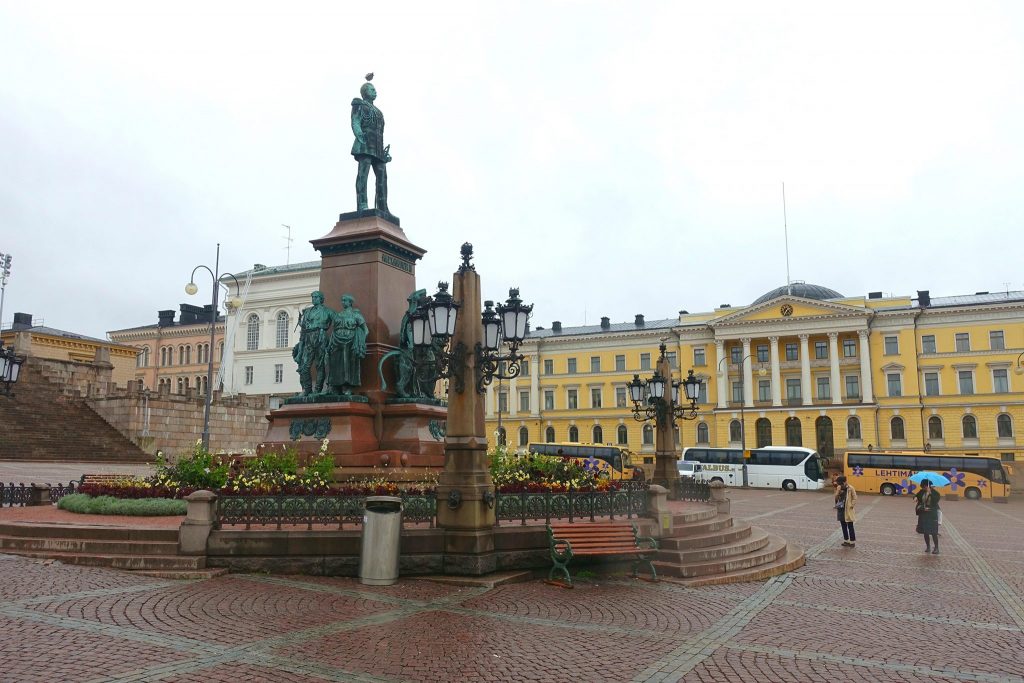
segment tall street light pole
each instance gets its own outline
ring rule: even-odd
[[[0,252],[0,329],[2,329],[4,300],[6,287],[11,273],[12,254]]]

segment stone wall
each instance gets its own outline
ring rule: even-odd
[[[55,389],[70,398],[84,398],[106,395],[117,386],[112,379],[112,365],[108,362],[97,361],[87,362],[64,360],[33,356],[35,366],[44,379]]]

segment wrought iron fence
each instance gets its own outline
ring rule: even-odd
[[[67,495],[77,493],[80,482],[76,481],[72,481],[66,485],[58,483],[54,485],[48,484],[46,485],[50,487],[50,500],[52,504],[56,504],[60,499]]]
[[[599,517],[617,518],[630,518],[643,516],[647,509],[647,486],[638,482],[623,482],[619,490],[597,491],[581,491],[570,489],[565,492],[539,492],[495,493],[496,526],[503,521],[518,521],[522,525],[526,525],[528,520],[536,521],[543,520],[548,524],[553,519],[567,519],[571,522],[588,520],[593,521]]]
[[[12,482],[5,485],[0,484],[0,507],[6,507],[25,506],[31,501],[32,485],[27,485],[23,483],[17,484]]]
[[[686,477],[680,477],[672,483],[671,499],[676,500],[683,500],[701,502],[709,502],[711,495],[710,483],[699,481]]]
[[[346,524],[360,527],[363,521],[365,496],[329,496],[312,494],[307,495],[247,496],[220,496],[217,501],[215,527],[220,528],[229,525],[244,525],[248,531],[253,526],[273,526],[279,530],[285,525],[306,525],[308,531],[315,525],[335,526],[342,530]],[[436,518],[436,496],[432,494],[401,495],[403,510],[402,515],[403,523],[426,523],[433,528]]]

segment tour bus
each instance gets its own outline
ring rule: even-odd
[[[599,469],[601,475],[605,475],[615,480],[624,479],[644,480],[646,475],[642,467],[634,465],[632,453],[626,447],[596,444],[568,443],[531,443],[528,447],[530,453],[578,460],[581,465],[591,463]]]
[[[942,474],[950,479],[950,484],[937,488],[943,494],[950,493],[959,494],[969,499],[992,498],[1004,498],[1010,494],[1009,479],[1001,461],[995,457],[973,455],[889,450],[891,451],[849,451],[843,455],[843,472],[849,482],[858,492],[879,493],[886,495],[913,494],[919,485],[910,481],[909,477],[920,471],[930,471]]]
[[[825,484],[825,475],[818,453],[811,449],[793,446],[768,446],[745,452],[739,449],[700,447],[688,447],[683,450],[682,459],[699,463],[701,467],[694,475],[696,480],[709,482],[720,481],[729,486],[747,486],[759,488],[780,488],[786,490],[821,490]]]

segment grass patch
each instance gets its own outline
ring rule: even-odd
[[[140,516],[158,516],[181,515],[186,514],[187,502],[183,500],[161,499],[120,499],[109,496],[99,496],[95,497],[85,494],[69,494],[60,499],[56,507],[74,513],[91,514]]]

